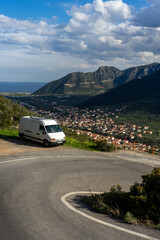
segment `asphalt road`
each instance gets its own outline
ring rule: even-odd
[[[121,152],[117,153],[97,153],[64,148],[64,149],[57,147],[49,151],[43,151],[19,154],[5,157],[0,156],[0,240],[69,240],[123,240],[127,239],[131,240],[146,239],[160,239],[160,231],[147,228],[143,226],[126,224],[103,215],[95,213],[80,203],[79,199],[82,194],[81,191],[94,191],[98,192],[110,190],[110,187],[118,183],[127,191],[132,184],[136,181],[141,182],[141,175],[146,174],[152,170],[154,165],[160,165],[160,160],[151,161],[151,155],[146,159],[146,155],[130,154]]]

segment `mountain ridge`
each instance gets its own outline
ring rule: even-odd
[[[103,105],[110,105],[123,104],[138,103],[140,104],[145,103],[152,106],[158,110],[160,106],[160,69],[155,72],[151,74],[140,79],[136,79],[132,81],[127,82],[110,90],[110,91],[104,93],[91,98],[83,103],[81,103],[77,106],[82,107],[89,107]]]
[[[160,63],[151,63],[153,64],[143,65],[139,66],[130,68],[124,70],[120,70],[115,67],[103,66],[99,67],[96,71],[92,72],[82,73],[84,72],[73,72],[66,75],[58,80],[52,81],[33,93],[33,95],[57,95],[55,94],[64,95],[89,95],[94,96],[105,92],[124,83],[132,80],[136,78],[141,78],[150,74],[160,69]]]

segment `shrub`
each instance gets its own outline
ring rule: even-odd
[[[141,196],[143,192],[143,188],[142,184],[140,184],[136,182],[135,183],[134,185],[130,187],[130,194],[134,196]]]
[[[127,223],[132,224],[137,224],[137,217],[136,219],[132,213],[128,211],[125,215],[124,219]]]
[[[142,176],[143,182],[142,184],[144,189],[145,195],[147,198],[147,214],[151,220],[152,220],[155,222],[160,223],[160,207],[159,209],[160,203],[160,168],[154,168],[152,172],[148,175]]]
[[[96,141],[97,149],[101,151],[105,151],[110,152],[115,150],[115,148],[113,144],[108,144],[106,140],[102,140],[100,141]]]
[[[155,227],[158,227],[156,228],[160,230],[160,224],[159,224]]]
[[[140,217],[143,219],[149,219],[153,221],[155,223],[159,223],[160,221],[160,208],[159,210],[160,202],[160,168],[154,168],[152,172],[150,174],[142,176],[143,180],[141,184],[135,183],[130,189],[130,205],[132,209],[131,209],[135,216]]]
[[[115,186],[115,185],[111,187],[110,192],[95,196],[90,197],[89,203],[93,208],[93,204],[96,210],[107,214],[111,214],[117,217],[121,217],[122,218],[129,223],[137,223],[138,220],[148,225],[155,225],[159,230],[160,228],[160,172],[160,168],[154,168],[150,174],[142,176],[143,180],[141,184],[135,182],[133,186],[130,187],[130,191],[125,193],[122,189],[120,185]]]
[[[78,135],[76,131],[72,129],[66,127],[62,127],[63,130],[67,137],[66,139],[66,143],[71,146],[80,148],[84,149],[93,150],[106,151],[111,152],[109,151],[114,151],[115,149],[114,145],[111,144],[111,145],[107,143],[108,142],[104,140],[100,141],[95,141],[90,137],[86,134],[85,133]]]

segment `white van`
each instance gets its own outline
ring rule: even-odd
[[[23,116],[25,117],[21,117],[20,121],[19,130],[19,135],[21,138],[25,138],[38,142],[43,143],[46,147],[54,145],[60,145],[64,143],[66,141],[64,132],[62,130],[55,120],[37,117],[27,116]]]

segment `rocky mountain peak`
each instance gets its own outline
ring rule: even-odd
[[[159,69],[160,69],[160,64],[158,63],[152,63],[154,64],[145,65],[129,68],[123,71],[116,68],[112,66],[111,67],[107,66],[103,66],[99,67],[97,71],[93,72],[84,73],[82,72],[74,72],[69,74],[65,76],[60,79],[53,81],[44,86],[34,93],[36,95],[44,95],[59,94],[66,95],[64,94],[75,95],[97,95],[105,92],[111,89],[124,83],[132,80],[137,78],[141,78],[150,74],[151,74]]]

